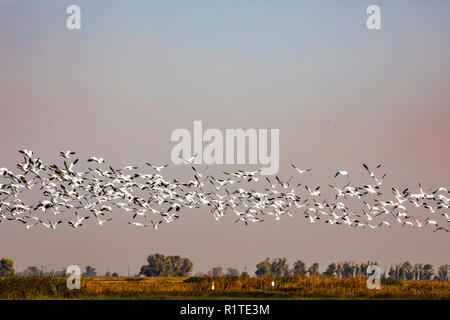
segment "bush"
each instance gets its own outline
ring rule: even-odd
[[[404,285],[401,283],[403,282],[399,280],[391,277],[390,277],[386,279],[382,279],[381,282],[382,285],[387,285],[400,286]]]

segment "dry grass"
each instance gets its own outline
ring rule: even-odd
[[[389,284],[383,282],[380,290],[371,290],[367,289],[365,278],[354,278],[338,279],[326,277],[309,277],[275,278],[268,277],[254,278],[186,278],[159,277],[151,278],[103,277],[82,277],[82,290],[67,290],[65,277],[10,277],[0,279],[0,299],[450,299],[450,281],[441,282],[435,281],[399,281]],[[215,290],[210,289],[214,280]],[[275,281],[275,287],[271,286],[271,281]]]

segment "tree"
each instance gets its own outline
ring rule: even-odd
[[[413,272],[412,274],[413,268],[410,262],[406,261],[407,262],[404,262],[400,268],[400,273],[399,275],[400,279],[405,280],[411,280],[412,278]]]
[[[6,258],[4,258],[0,260],[0,276],[2,277],[9,276],[13,276],[15,272],[13,260]]]
[[[88,266],[85,267],[85,270],[84,275],[87,276],[93,276],[91,277],[97,276],[97,273],[94,267],[88,265]]]
[[[433,266],[430,264],[425,264],[423,268],[423,280],[432,280],[432,278],[434,274]]]
[[[218,266],[219,267],[213,267],[209,272],[208,270],[208,275],[214,277],[219,277],[223,276],[223,271],[222,267]]]
[[[239,270],[235,268],[228,268],[227,271],[227,276],[234,277],[238,277],[240,274]]]
[[[438,269],[437,280],[444,281],[448,280],[449,278],[449,276],[450,266],[447,264],[443,265],[441,265]]]
[[[344,262],[342,266],[342,269],[343,277],[347,278],[350,277],[354,277],[355,273],[356,267],[353,262]]]
[[[147,265],[142,266],[141,269],[140,273],[145,275],[146,276],[169,276],[170,272],[170,266],[164,254],[155,253],[157,254],[150,255],[147,259]]]
[[[28,267],[21,273],[25,276],[42,276],[43,274],[43,272],[36,266],[30,266]]]
[[[342,263],[338,263],[337,265],[336,274],[338,278],[342,278],[343,276],[343,267]]]
[[[113,272],[111,276],[114,277],[118,277],[119,276],[117,272]]]
[[[151,255],[147,259],[147,265],[142,266],[141,269],[140,274],[147,276],[189,276],[193,269],[193,263],[187,258],[183,258],[177,255],[175,256],[164,256],[166,255],[156,253]]]
[[[396,272],[393,266],[391,266],[389,270],[388,274],[390,278],[396,278]]]
[[[290,276],[292,272],[291,271],[288,264],[287,263],[287,259],[285,258],[278,258],[273,260],[270,269],[270,275],[278,277],[286,277]]]
[[[297,276],[303,276],[307,275],[307,270],[306,265],[303,261],[299,260],[298,260],[294,263],[293,268],[293,274]]]
[[[315,276],[319,275],[319,263],[315,262],[317,263],[315,263],[311,266],[310,267],[308,270],[308,274],[311,276]]]
[[[105,277],[111,277],[111,274],[108,270],[105,274]]]
[[[259,276],[266,276],[270,275],[271,269],[271,265],[269,261],[269,258],[266,258],[266,260],[261,262],[256,265],[257,270],[255,272],[256,275]]]
[[[241,277],[246,278],[250,277],[249,273],[245,271],[241,273]]]
[[[422,263],[418,263],[414,265],[413,272],[414,274],[413,279],[416,280],[423,280],[423,265]]]
[[[336,275],[337,267],[336,263],[331,263],[333,264],[330,264],[324,273],[324,275],[328,276],[333,277]]]
[[[166,258],[168,258],[168,262],[170,266],[170,275],[175,277],[179,277],[188,276],[191,272],[193,268],[193,264],[189,259],[180,257],[181,256],[178,255],[174,256],[170,256]]]
[[[373,262],[367,261],[367,263],[361,263],[358,267],[357,265],[356,276],[361,277],[366,277],[367,275],[367,270],[369,266],[374,265],[378,266],[380,265],[376,262]],[[383,278],[385,277],[385,273],[384,276],[382,273],[381,278]]]

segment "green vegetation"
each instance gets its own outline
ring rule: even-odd
[[[164,276],[181,277],[190,275],[192,271],[193,267],[193,263],[189,259],[178,256],[164,256],[166,255],[156,253],[149,256],[147,259],[148,264],[141,267],[140,274],[147,276]]]
[[[107,272],[104,277],[98,277],[94,267],[87,265],[82,277],[80,290],[69,290],[66,283],[68,276],[64,271],[56,271],[44,272],[42,267],[31,266],[19,273],[15,273],[13,260],[4,258],[0,262],[0,299],[450,299],[449,265],[441,265],[436,272],[431,264],[413,264],[406,262],[390,267],[388,274],[381,274],[381,289],[368,290],[366,272],[369,265],[377,264],[373,262],[357,264],[351,262],[331,263],[321,275],[318,262],[308,266],[299,259],[290,267],[286,258],[266,259],[256,264],[256,277],[252,277],[245,271],[241,273],[235,268],[229,267],[225,273],[220,265],[213,268],[205,274],[198,272],[195,277],[188,277],[192,272],[193,264],[189,259],[178,256],[165,256],[161,254],[152,254],[147,259],[147,264],[141,267],[140,277],[121,277],[116,273]]]
[[[450,281],[401,280],[387,279],[382,281],[381,290],[369,290],[366,285],[366,279],[358,277],[352,278],[337,278],[321,276],[299,276],[278,278],[274,277],[252,277],[248,278],[238,277],[91,277],[82,277],[80,290],[69,290],[66,286],[67,277],[19,277],[14,276],[0,278],[0,299],[450,299]],[[215,290],[211,288],[214,281]],[[274,286],[270,285],[274,280]]]
[[[0,260],[0,275],[1,277],[10,276],[14,275],[15,271],[14,267],[14,263],[13,260],[6,258],[4,258]]]

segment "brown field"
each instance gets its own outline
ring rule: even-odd
[[[380,290],[371,290],[367,289],[365,278],[351,278],[339,279],[319,276],[312,277],[272,278],[273,277],[231,278],[226,277],[218,278],[183,278],[161,277],[147,278],[125,277],[82,277],[81,284],[81,290],[69,290],[66,286],[66,277],[12,277],[0,278],[0,299],[450,299],[450,281],[441,282],[437,281],[383,281]],[[215,290],[210,289],[214,280]],[[275,281],[275,287],[271,286],[271,281]]]

